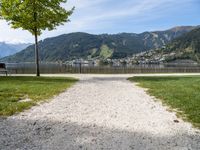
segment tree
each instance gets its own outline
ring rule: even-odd
[[[69,17],[73,12],[74,8],[67,10],[61,6],[62,3],[66,3],[68,1],[64,0],[0,0],[0,15],[2,15],[2,18],[6,20],[10,24],[11,24],[12,28],[21,28],[30,32],[35,38],[35,50],[36,72],[36,76],[40,76],[39,62],[38,41],[38,36],[40,36],[41,35],[43,30],[52,30],[56,28],[56,26],[63,25],[64,22],[68,22],[69,21]]]

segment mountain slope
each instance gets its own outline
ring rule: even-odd
[[[179,59],[187,59],[196,60],[194,61],[200,62],[200,28],[197,28],[186,34],[174,40],[168,45],[167,45],[165,49],[161,50],[166,54],[170,53],[174,53],[174,55],[170,57],[167,58],[168,61]]]
[[[39,42],[40,52],[40,61],[65,61],[80,58],[88,59],[93,58],[103,58],[101,59],[110,58],[121,58],[126,57],[139,52],[146,51],[157,48],[160,48],[167,44],[172,40],[178,37],[183,34],[188,32],[195,28],[191,26],[184,27],[179,27],[173,28],[169,30],[163,31],[150,32],[146,32],[139,34],[129,33],[125,33],[110,35],[109,34],[95,35],[84,33],[76,33],[64,34],[57,37],[49,38]],[[1,61],[14,62],[30,62],[34,61],[34,44],[24,50],[12,56],[1,59]]]
[[[200,27],[189,32],[184,34],[173,40],[168,44],[165,47],[149,51],[135,55],[134,58],[135,62],[150,63],[168,62],[181,63],[196,63],[196,62],[200,63]]]
[[[11,44],[3,42],[0,42],[0,58],[3,57],[15,54],[15,53],[19,52],[19,51],[24,49],[30,45],[30,44],[21,43],[19,44]]]
[[[148,46],[148,44],[151,48],[153,45],[153,49],[160,48],[162,44],[162,46],[163,46],[167,44],[174,39],[182,35],[191,31],[196,28],[198,28],[198,26],[178,26],[176,27],[175,27],[165,31],[148,32],[146,32],[141,34],[141,38],[145,37],[144,40],[145,45]]]

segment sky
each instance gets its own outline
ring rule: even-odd
[[[64,34],[74,32],[85,32],[93,34],[100,34],[104,33],[113,34],[125,32],[132,33],[141,33],[147,31],[152,31],[165,30],[171,28],[175,26],[190,25],[200,25],[200,0],[121,0],[68,0],[68,2],[62,5],[67,9],[69,9],[75,6],[75,10],[73,14],[70,18],[71,21],[61,26],[57,27],[57,29],[52,31],[44,31],[42,35],[38,38],[41,40],[50,37],[59,36],[57,35]],[[4,41],[10,43],[33,43],[34,39],[32,35],[28,32],[20,29],[13,29],[4,21],[0,19],[0,41]]]

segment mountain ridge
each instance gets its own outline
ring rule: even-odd
[[[181,36],[174,39],[172,41],[162,48],[156,49],[157,50],[152,50],[142,53],[135,55],[134,58],[135,62],[150,63],[162,63],[160,62],[169,63],[189,63],[187,62],[194,63],[200,63],[200,26],[198,26],[198,27],[189,32],[186,33]]]
[[[32,44],[28,43],[14,43],[0,42],[0,58],[8,56],[16,53],[22,50]]]
[[[39,42],[40,52],[40,60],[43,61],[52,61],[50,62],[59,61],[67,61],[81,58],[86,59],[92,59],[96,58],[100,59],[115,58],[123,58],[140,52],[161,48],[166,45],[171,41],[176,38],[196,28],[196,26],[186,26],[182,27],[177,27],[163,31],[145,32],[139,34],[133,33],[106,34],[92,34],[81,32],[76,32],[67,34],[63,34],[55,37],[45,39]],[[10,62],[34,62],[34,45],[31,45],[22,51],[14,55],[3,58],[1,61]]]
[[[168,57],[167,60],[168,61],[179,59],[190,59],[195,61],[199,63],[200,63],[200,27],[197,28],[186,34],[185,34],[182,36],[175,39],[163,49],[161,50],[165,53],[174,53],[174,56]]]

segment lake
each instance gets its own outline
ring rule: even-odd
[[[100,66],[81,64],[71,65],[59,63],[41,63],[40,65],[40,69],[41,73],[49,74],[64,73],[98,73],[107,74],[114,73],[118,74],[123,73],[179,73],[196,72],[200,72],[200,65],[188,64],[151,64],[131,65],[112,66],[110,65],[104,66]],[[6,65],[9,72],[9,73],[14,74],[31,74],[35,73],[35,64],[33,63],[7,63]]]

